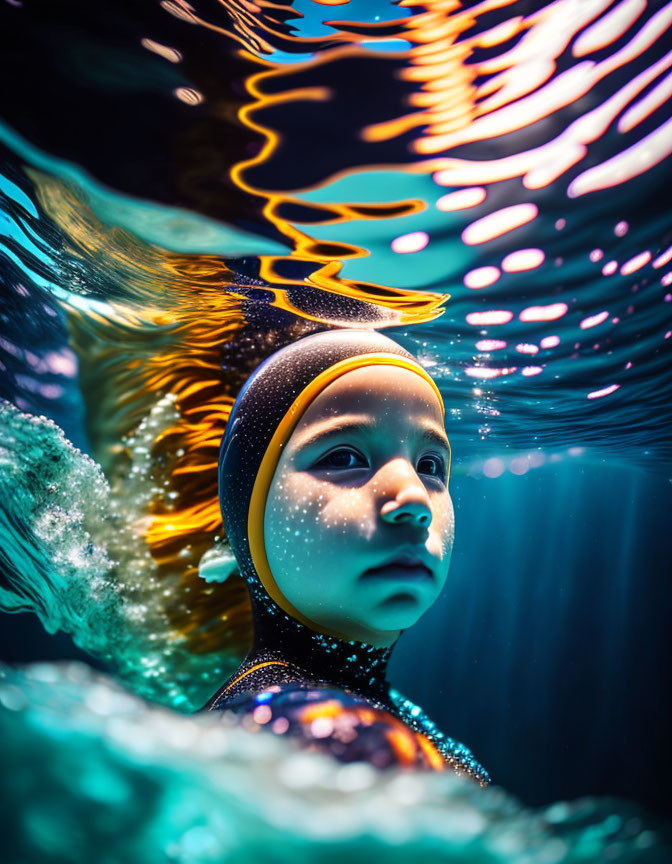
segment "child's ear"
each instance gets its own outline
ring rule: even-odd
[[[199,563],[199,576],[204,579],[207,583],[222,583],[226,581],[232,573],[237,571],[238,565],[230,546],[227,541],[218,541],[214,546],[204,553]]]

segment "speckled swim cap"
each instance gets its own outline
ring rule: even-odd
[[[233,407],[221,445],[219,460],[219,498],[225,531],[243,578],[247,581],[254,605],[262,604],[266,611],[275,614],[280,612],[316,631],[343,638],[311,621],[292,605],[279,589],[269,567],[264,544],[264,516],[267,497],[282,450],[307,407],[326,386],[348,371],[370,365],[390,365],[414,371],[432,386],[443,409],[443,401],[434,381],[410,353],[387,336],[370,330],[340,329],[312,334],[280,349],[260,364],[242,389]]]

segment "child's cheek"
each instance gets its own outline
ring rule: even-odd
[[[356,537],[370,539],[375,521],[371,517],[371,505],[366,495],[361,489],[336,489],[332,488],[323,493],[322,504],[320,515],[322,526],[347,547]]]
[[[300,539],[310,544],[321,540],[323,535],[340,520],[334,514],[337,510],[328,508],[334,492],[330,493],[331,485],[304,472],[285,470],[274,482],[275,491],[285,523],[290,529],[288,533],[295,538],[295,543]]]
[[[455,526],[454,511],[451,498],[448,493],[442,496],[437,496],[436,500],[432,502],[433,517],[432,524],[432,529],[439,535],[438,540],[440,544],[442,552],[441,557],[445,558],[450,556],[454,542]]]

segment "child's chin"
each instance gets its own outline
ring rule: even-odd
[[[377,605],[375,612],[370,623],[373,628],[379,630],[398,630],[405,629],[413,625],[426,610],[426,605],[417,594],[400,590]]]

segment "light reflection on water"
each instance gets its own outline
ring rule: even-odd
[[[669,218],[657,192],[666,181],[672,136],[666,116],[671,54],[665,52],[672,14],[671,4],[562,3],[494,4],[398,7],[383,3],[330,6],[308,3],[282,11],[262,4],[254,15],[228,3],[216,11],[170,2],[136,26],[145,36],[116,38],[127,54],[106,84],[79,68],[63,104],[64,129],[31,135],[23,101],[9,102],[2,136],[8,149],[3,184],[6,290],[21,293],[21,318],[40,316],[44,292],[72,305],[79,295],[118,303],[102,314],[139,315],[133,342],[151,340],[147,308],[159,306],[179,325],[185,293],[192,297],[208,285],[245,299],[241,308],[268,303],[303,321],[384,327],[437,363],[436,374],[448,401],[461,409],[461,421],[451,431],[457,442],[495,448],[590,444],[655,467],[669,463],[666,365],[670,329]],[[188,128],[193,144],[176,157],[150,164],[142,145],[143,121],[137,120],[137,159],[121,174],[116,159],[95,158],[91,130],[80,118],[82,109],[113,108],[126,76],[145,73],[147,110],[159,109],[169,139]],[[501,412],[484,437],[469,378],[484,382]],[[25,17],[36,46],[49,22],[14,9],[3,12],[19,31]],[[208,52],[196,58],[198,37],[230,59],[229,75],[213,75]],[[76,50],[85,57],[99,25],[85,18]],[[215,157],[219,135],[234,125],[233,152]],[[240,275],[260,277],[265,290],[236,292]],[[49,404],[59,391],[36,383],[32,392]],[[481,347],[491,341],[507,342],[494,353]],[[26,99],[43,98],[28,88]]]

